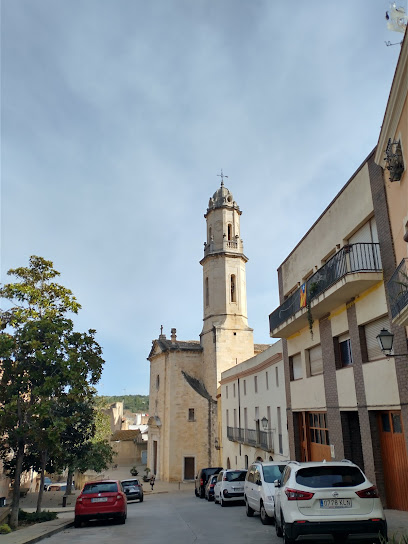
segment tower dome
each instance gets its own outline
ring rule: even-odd
[[[233,196],[229,189],[224,186],[224,182],[221,180],[221,185],[209,200],[208,208],[207,212],[211,211],[212,209],[224,207],[229,207],[234,208],[240,210],[233,198]]]

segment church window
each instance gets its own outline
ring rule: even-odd
[[[209,304],[209,281],[208,277],[206,277],[205,282],[205,303],[207,307]]]
[[[207,241],[211,242],[212,240],[212,227],[209,227],[209,240]]]
[[[233,387],[233,396],[235,399],[236,395],[236,385],[234,382]]]
[[[195,421],[195,413],[194,408],[189,408],[188,413],[188,421]]]
[[[231,467],[231,465],[229,457],[227,459],[227,469],[230,469]]]
[[[228,399],[228,386],[226,386],[226,399]]]
[[[246,395],[246,381],[244,378],[243,383],[244,395]]]
[[[230,224],[228,224],[228,240],[231,241],[232,239],[232,225]]]
[[[235,275],[231,275],[230,287],[231,293],[231,302],[236,302],[236,280]]]
[[[266,384],[266,389],[269,390],[269,377],[268,372],[267,370],[265,374]]]
[[[160,384],[160,377],[161,376],[157,375],[156,380],[156,390],[159,390]]]

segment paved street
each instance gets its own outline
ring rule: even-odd
[[[142,542],[146,544],[156,544],[163,542],[183,544],[207,542],[218,543],[233,542],[237,544],[252,542],[274,544],[282,544],[282,539],[276,537],[274,526],[262,526],[259,517],[246,518],[244,506],[231,505],[225,508],[195,497],[189,493],[172,494],[160,493],[145,496],[144,503],[132,502],[128,503],[128,518],[125,526],[102,522],[93,522],[78,529],[70,528],[46,540],[48,544],[67,544],[73,541],[99,544],[115,542]]]

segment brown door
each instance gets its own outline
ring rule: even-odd
[[[157,473],[157,441],[153,441],[153,471],[156,476]]]
[[[385,485],[386,490],[387,508],[403,510],[408,510],[408,460],[402,424],[401,412],[397,411],[388,411],[378,413],[378,423],[380,434],[380,443]]]
[[[193,480],[194,478],[195,471],[194,462],[194,457],[185,457],[184,460],[184,479],[187,480]]]
[[[327,426],[327,420],[326,413],[320,412],[308,412],[308,429],[310,461],[324,461],[322,460],[331,461],[331,455],[329,439],[329,434]]]

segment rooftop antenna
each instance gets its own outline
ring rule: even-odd
[[[402,6],[397,6],[395,2],[390,4],[390,8],[386,13],[385,17],[387,21],[387,28],[392,31],[396,32],[405,33],[407,27],[408,21],[408,17],[405,10]],[[385,41],[386,47],[395,45],[402,44],[402,42],[392,43],[389,41]]]

